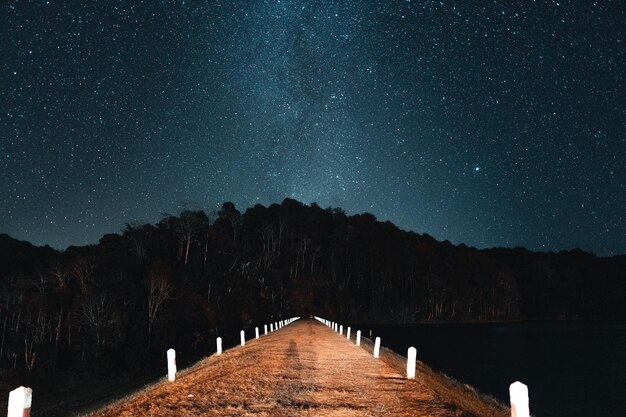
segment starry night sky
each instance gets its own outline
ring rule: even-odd
[[[119,232],[127,221],[156,222],[164,212],[176,214],[182,209],[216,210],[224,201],[233,201],[241,211],[255,204],[279,203],[286,197],[345,209],[350,214],[368,211],[405,229],[479,247],[522,246],[535,250],[586,249],[600,255],[626,254],[626,118],[625,63],[626,3],[622,1],[336,1],[175,2],[171,1],[5,1],[0,6],[0,229],[16,238],[60,248],[96,242],[104,233]]]

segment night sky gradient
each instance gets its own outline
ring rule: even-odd
[[[127,221],[156,222],[164,212],[176,214],[182,209],[216,210],[224,201],[233,201],[241,211],[257,203],[266,205],[289,198],[345,209],[350,214],[367,211],[402,228],[477,247],[522,246],[535,250],[585,249],[600,255],[626,254],[626,118],[625,63],[626,2],[622,1],[380,1],[253,1],[249,2],[99,1],[6,1],[0,7],[0,231],[21,239],[58,248],[96,242],[104,233],[119,232]]]

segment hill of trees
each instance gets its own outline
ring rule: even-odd
[[[347,216],[341,209],[304,205],[292,199],[266,207],[257,205],[240,213],[232,203],[224,203],[219,212],[185,211],[178,216],[166,216],[156,224],[130,224],[119,234],[104,235],[96,246],[71,247],[62,252],[0,236],[0,368],[30,372],[34,370],[83,372],[99,375],[113,375],[121,368],[140,374],[156,365],[162,369],[163,351],[174,346],[189,362],[213,352],[216,335],[235,335],[237,330],[296,315],[316,314],[344,322],[395,323],[537,319],[626,319],[626,257],[600,258],[579,250],[557,253],[534,253],[521,248],[480,250],[437,241],[430,236],[400,230],[389,222],[379,222],[370,213]]]

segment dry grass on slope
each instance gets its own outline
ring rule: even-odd
[[[416,360],[416,379],[421,381],[432,389],[442,400],[456,408],[460,409],[472,416],[479,417],[510,417],[510,408],[493,397],[478,392],[474,387],[462,383],[451,378],[444,374],[435,371],[421,361]],[[381,347],[380,355],[380,359],[399,371],[406,375],[406,364],[407,358],[396,353],[389,349]],[[368,338],[362,338],[361,346],[371,355],[373,351],[373,344]]]

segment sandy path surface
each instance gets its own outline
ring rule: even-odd
[[[172,383],[161,383],[93,415],[100,416],[345,416],[460,416],[465,414],[440,400],[432,390],[420,382],[420,375],[414,380],[406,380],[404,371],[372,357],[371,353],[354,345],[354,336],[349,340],[314,320],[307,319],[297,321],[277,331],[248,342],[246,346],[230,349],[219,356],[213,355],[181,375]]]

